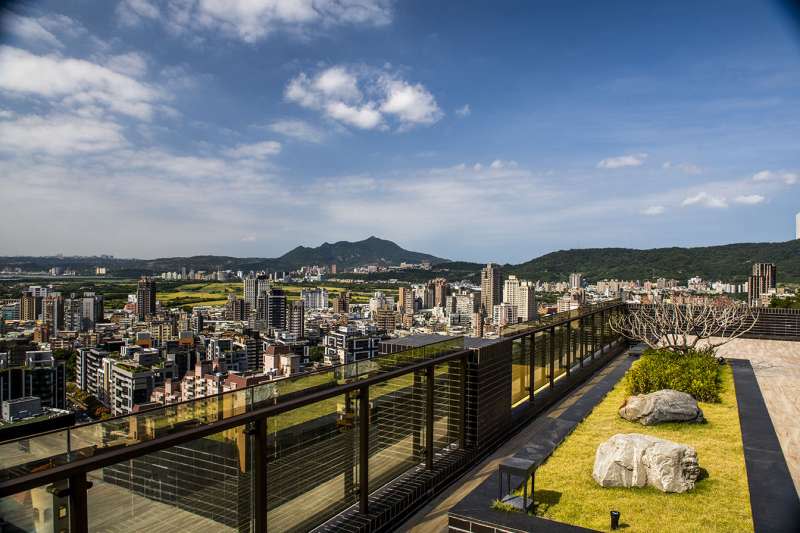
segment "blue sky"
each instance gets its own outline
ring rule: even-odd
[[[513,2],[396,2],[388,0],[252,0],[96,1],[14,3],[3,11],[0,56],[0,190],[3,198],[0,255],[60,253],[152,257],[214,253],[242,256],[277,256],[295,246],[379,235],[408,248],[456,259],[519,262],[561,248],[619,246],[646,248],[792,239],[800,197],[800,27],[780,3],[767,1],[681,2],[582,2],[565,0]]]

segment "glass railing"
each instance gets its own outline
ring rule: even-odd
[[[154,439],[190,428],[222,420],[302,395],[354,382],[415,363],[464,349],[464,337],[457,337],[387,355],[283,378],[242,389],[167,405],[127,415],[77,426],[64,430],[41,434],[0,444],[0,482],[32,471],[45,469]],[[296,415],[297,423],[304,421],[303,415]],[[316,415],[309,411],[307,416],[313,419]]]

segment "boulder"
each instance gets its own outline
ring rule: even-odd
[[[695,399],[690,395],[686,393],[668,389],[664,389],[648,394],[629,396],[619,411],[620,416],[628,420],[646,425],[652,425],[664,422],[704,422],[704,416]]]
[[[592,475],[596,482],[604,487],[643,487],[648,485],[664,492],[685,492],[693,488],[700,472],[696,451],[689,446],[650,436],[635,433],[631,434],[616,434],[600,445],[597,450]]]

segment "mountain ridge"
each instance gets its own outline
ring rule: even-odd
[[[740,243],[694,247],[669,247],[646,249],[616,247],[557,250],[516,265],[508,264],[502,265],[505,274],[514,274],[522,278],[546,281],[564,280],[572,272],[580,272],[588,279],[638,279],[673,278],[684,281],[690,277],[699,276],[705,279],[745,282],[754,262],[772,262],[776,264],[780,282],[800,282],[800,239],[782,242]],[[212,271],[219,268],[233,270],[254,271],[266,269],[273,271],[289,270],[310,264],[327,265],[335,263],[341,269],[373,263],[384,264],[430,261],[434,268],[427,275],[410,273],[402,279],[425,278],[444,274],[454,279],[476,279],[483,263],[448,260],[429,254],[404,249],[392,241],[371,236],[361,241],[324,242],[318,247],[298,246],[276,258],[240,257],[209,255],[147,259],[104,259],[100,257],[40,257],[26,256],[0,257],[0,267],[18,266],[31,270],[45,270],[53,266],[68,266],[88,271],[96,266],[108,266],[115,275],[131,275],[167,271],[179,271],[184,266],[190,269]]]

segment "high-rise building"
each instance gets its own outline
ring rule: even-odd
[[[329,302],[329,298],[327,290],[323,288],[315,288],[313,289],[305,289],[301,290],[301,298],[304,304],[305,308],[313,310],[318,309],[327,309]]]
[[[349,307],[350,293],[351,292],[347,291],[343,293],[339,293],[338,297],[333,300],[333,312],[341,314],[345,314],[349,312]]]
[[[503,295],[502,302],[515,306],[518,306],[519,302],[520,284],[520,280],[515,275],[511,275],[503,282]]]
[[[303,301],[293,301],[288,308],[288,330],[290,334],[294,335],[299,339],[304,338],[305,334],[305,324],[304,305]]]
[[[93,330],[98,322],[102,322],[104,318],[104,299],[102,295],[97,295],[93,292],[85,292],[81,301],[82,308],[81,313],[81,330],[86,331]]]
[[[749,278],[748,283],[748,301],[749,305],[757,305],[761,299],[761,296],[775,290],[776,286],[777,271],[774,263],[754,263],[752,270],[752,274]]]
[[[48,326],[51,334],[57,334],[60,330],[64,329],[64,300],[60,293],[55,292],[50,294],[44,299],[42,317],[44,324]]]
[[[257,300],[260,294],[264,292],[269,292],[270,286],[269,279],[267,275],[260,274],[255,276],[250,276],[244,279],[244,301],[248,303],[251,309],[255,309],[257,304]]]
[[[398,309],[402,315],[414,315],[414,297],[412,287],[399,287],[398,292]]]
[[[31,291],[24,291],[20,300],[20,320],[33,321],[38,319],[36,311],[37,303],[37,299]]]
[[[489,316],[493,311],[494,306],[500,304],[502,299],[501,286],[502,273],[498,266],[493,263],[488,263],[486,267],[481,272],[481,306],[484,316]]]
[[[67,331],[83,331],[83,299],[78,297],[74,294],[71,294],[70,298],[66,298],[64,301],[64,329]]]
[[[287,330],[287,298],[284,290],[272,288],[268,294],[268,312],[267,323],[270,330]]]
[[[390,333],[397,329],[397,312],[390,306],[383,306],[374,311],[374,319],[376,327],[379,331]]]
[[[446,278],[437,278],[432,281],[433,285],[434,295],[434,306],[439,307],[444,307],[448,293],[448,284]]]
[[[581,288],[582,284],[582,275],[579,273],[572,273],[570,276],[569,281],[571,290],[572,289],[576,289]]]
[[[157,294],[155,278],[143,276],[138,282],[137,291],[137,302],[136,307],[137,317],[139,321],[143,321],[149,316],[156,315],[156,298]]]
[[[517,307],[518,317],[520,321],[525,322],[535,320],[538,318],[535,283],[528,281],[522,281],[520,284],[517,301]]]
[[[493,307],[493,311],[492,320],[493,324],[502,327],[509,324],[513,324],[517,322],[517,306],[503,302]]]

